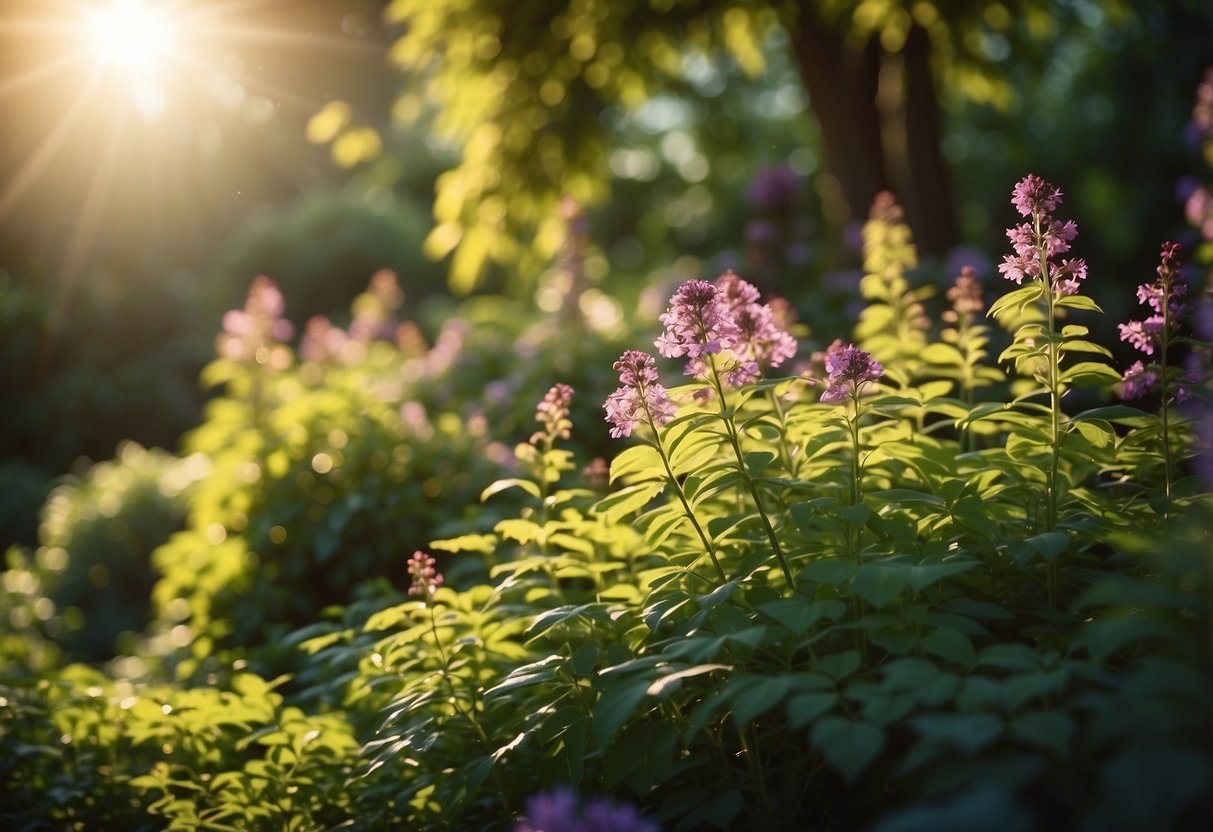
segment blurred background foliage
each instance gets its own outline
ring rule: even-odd
[[[923,252],[923,279],[944,281],[966,260],[991,280],[990,254],[1002,250],[1008,185],[1030,169],[1062,185],[1082,231],[1076,251],[1092,265],[1092,291],[1116,314],[1119,294],[1150,272],[1159,239],[1191,240],[1174,186],[1208,170],[1185,130],[1202,67],[1213,62],[1213,11],[1197,0],[1152,4],[1065,2],[681,2],[413,2],[409,0],[306,1],[237,8],[227,33],[204,34],[209,72],[173,78],[162,114],[153,118],[126,94],[81,96],[81,78],[47,70],[30,82],[23,73],[61,48],[41,27],[0,27],[0,112],[6,135],[0,158],[0,390],[11,405],[0,416],[0,545],[59,546],[38,535],[38,510],[58,480],[83,504],[92,498],[90,460],[124,459],[124,439],[185,454],[197,449],[205,403],[222,389],[197,383],[226,310],[239,307],[254,276],[268,274],[281,288],[298,337],[318,313],[342,328],[356,318],[349,308],[376,269],[392,269],[404,294],[402,311],[427,355],[457,342],[450,364],[400,394],[432,414],[450,413],[468,446],[429,442],[424,453],[476,454],[466,422],[483,418],[502,442],[525,440],[533,401],[556,380],[578,387],[579,425],[602,424],[595,404],[611,387],[608,366],[636,318],[651,318],[675,281],[730,268],[789,299],[811,331],[837,319],[859,281],[857,223],[875,189],[898,191]],[[361,391],[348,389],[342,407],[307,428],[306,450],[359,413]],[[38,21],[45,4],[15,0],[4,19]],[[582,432],[587,453],[606,453],[605,428]],[[282,482],[312,459],[299,450]],[[829,86],[814,61],[828,58]]]

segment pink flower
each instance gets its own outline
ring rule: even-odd
[[[1013,187],[1012,203],[1022,215],[1031,219],[1008,229],[1006,233],[1014,251],[1014,255],[1004,255],[1003,262],[998,268],[1004,277],[1019,284],[1025,279],[1042,279],[1047,270],[1050,275],[1051,290],[1062,295],[1077,294],[1081,283],[1087,276],[1087,266],[1082,259],[1068,259],[1056,265],[1046,262],[1070,250],[1070,242],[1077,236],[1077,225],[1072,221],[1060,222],[1051,215],[1061,201],[1061,191],[1034,174],[1029,174]],[[1041,261],[1042,247],[1046,263]]]
[[[407,570],[412,582],[408,591],[410,595],[431,599],[437,588],[443,584],[443,577],[436,567],[436,560],[422,551],[416,551],[407,563]]]
[[[573,388],[566,384],[560,383],[551,387],[537,406],[535,419],[543,426],[543,430],[532,435],[529,441],[536,446],[545,437],[569,439],[572,424],[569,418],[571,400],[574,392]]]
[[[1141,361],[1137,361],[1124,373],[1120,395],[1123,399],[1128,400],[1140,398],[1147,394],[1158,386],[1158,374],[1151,368],[1145,367]]]
[[[730,349],[735,361],[725,372],[725,382],[731,386],[738,387],[755,381],[763,368],[778,367],[795,355],[798,347],[796,340],[781,326],[773,306],[759,302],[759,292],[755,287],[729,270],[717,279],[716,285],[723,303],[736,326],[736,338]]]
[[[273,351],[262,349],[290,340],[294,331],[291,323],[282,318],[285,308],[284,298],[274,281],[264,276],[258,276],[253,280],[243,310],[230,310],[223,317],[223,330],[217,338],[216,347],[220,355],[234,361],[258,361],[265,364],[263,358]]]
[[[656,340],[655,345],[662,356],[673,358],[685,356],[693,360],[688,363],[687,374],[693,374],[703,363],[694,361],[707,355],[716,354],[731,346],[737,334],[737,328],[721,299],[717,286],[700,279],[693,279],[683,283],[671,298],[671,306],[658,318],[664,326],[663,334]]]
[[[604,401],[605,419],[611,424],[610,435],[614,438],[628,437],[638,423],[647,424],[654,429],[669,422],[674,416],[676,410],[664,387],[660,384],[654,358],[646,353],[628,349],[612,367],[620,373],[621,385]]]
[[[825,369],[828,375],[828,386],[821,396],[821,402],[832,402],[841,401],[852,395],[857,395],[864,384],[879,380],[884,374],[883,366],[868,353],[851,344],[844,345],[841,341],[835,341],[828,349],[825,355]]]

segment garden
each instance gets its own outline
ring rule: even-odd
[[[9,830],[499,830],[503,832],[1208,830],[1213,818],[1213,15],[1202,3],[901,2],[355,0],[229,4],[80,1],[68,11],[28,2],[0,15],[0,115],[15,125],[0,175],[0,425],[0,823]]]

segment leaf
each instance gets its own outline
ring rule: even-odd
[[[1059,296],[1054,302],[1054,308],[1066,308],[1085,311],[1104,312],[1091,298],[1081,295]]]
[[[969,754],[973,754],[995,742],[1002,734],[1003,727],[1002,720],[993,714],[983,713],[972,714],[933,714],[916,717],[909,722],[921,736],[927,739],[946,743]]]
[[[484,502],[491,496],[511,488],[518,488],[526,492],[536,499],[540,499],[541,491],[537,484],[528,480],[516,478],[507,478],[496,481],[483,490],[480,496],[480,501]]]
[[[865,503],[861,502],[853,505],[837,507],[834,512],[846,523],[853,526],[861,528],[867,524],[868,519],[871,515],[871,508]]]
[[[763,471],[776,457],[774,453],[763,451],[753,451],[745,454],[744,458],[745,462],[745,467],[752,476],[761,476]]]
[[[609,482],[613,483],[622,478],[630,476],[646,480],[664,477],[664,468],[660,455],[652,446],[642,444],[630,447],[624,450],[613,459],[610,468]]]
[[[848,782],[853,781],[877,756],[884,747],[886,739],[883,729],[865,722],[854,721],[838,716],[826,716],[815,723],[810,736],[811,743]]]
[[[1071,741],[1075,727],[1073,717],[1067,713],[1057,712],[1036,712],[1024,714],[1012,720],[1008,727],[1009,735],[1028,744],[1047,749],[1063,760],[1069,759]]]
[[[867,496],[883,502],[909,505],[922,504],[945,507],[946,501],[940,497],[928,492],[905,488],[899,488],[867,493]]]
[[[763,604],[757,607],[757,611],[787,628],[792,634],[798,636],[803,634],[822,617],[822,608],[820,604],[810,601],[803,597],[781,599]]]
[[[1021,308],[1042,297],[1042,287],[1036,281],[1028,285],[1010,292],[997,299],[991,306],[987,312],[987,316],[996,318],[1005,311],[1015,307]]]
[[[926,636],[922,638],[920,643],[923,649],[932,654],[968,668],[974,664],[976,657],[976,653],[969,638],[962,633],[952,628],[937,628]]]
[[[1070,539],[1067,533],[1059,531],[1050,531],[1033,536],[1025,541],[1029,546],[1047,561],[1051,562],[1070,547]]]
[[[838,586],[846,582],[856,570],[853,562],[832,558],[820,558],[812,561],[799,573],[798,579],[817,582],[833,586]]]
[[[861,655],[858,650],[850,650],[845,652],[823,656],[817,661],[814,667],[818,671],[837,681],[846,678],[858,670],[862,663]]]
[[[573,653],[567,663],[569,669],[576,677],[588,678],[592,673],[599,655],[599,647],[591,641],[579,646]]]
[[[790,726],[794,729],[799,729],[822,714],[832,709],[839,699],[835,691],[811,691],[795,695],[787,701],[786,708]]]
[[[592,512],[605,516],[608,522],[615,523],[627,515],[641,509],[655,496],[664,489],[666,483],[662,482],[648,482],[625,487],[594,504],[591,509]]]
[[[859,568],[852,581],[851,586],[854,593],[878,609],[883,607],[897,597],[907,584],[907,576],[904,564],[878,562],[865,564]]]
[[[917,593],[945,578],[969,571],[981,565],[978,561],[960,558],[951,560],[933,563],[921,563],[910,566],[908,570],[909,584],[912,590]]]
[[[682,680],[718,670],[732,670],[732,665],[713,663],[706,663],[697,665],[664,675],[653,681],[647,688],[647,695],[655,697],[659,697],[678,688]]]
[[[591,728],[592,736],[599,747],[605,748],[618,730],[628,719],[645,698],[650,682],[645,678],[628,678],[605,689],[593,707],[593,722]]]
[[[930,804],[920,803],[886,816],[872,826],[870,832],[970,832],[975,829],[990,832],[1031,832],[1035,824],[1030,814],[1017,804],[1005,789],[987,786],[981,786],[972,791],[963,792],[945,802]]]
[[[774,677],[748,676],[733,680],[730,684],[738,687],[740,691],[732,696],[733,709],[732,714],[737,725],[743,727],[780,702],[790,689],[790,681],[787,677],[779,676]]]

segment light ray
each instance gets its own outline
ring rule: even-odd
[[[54,156],[62,147],[84,111],[86,105],[92,102],[94,92],[99,85],[99,76],[94,71],[80,89],[74,100],[61,116],[49,135],[39,144],[38,148],[22,166],[12,181],[0,196],[0,220],[4,219],[17,201],[42,172]]]

